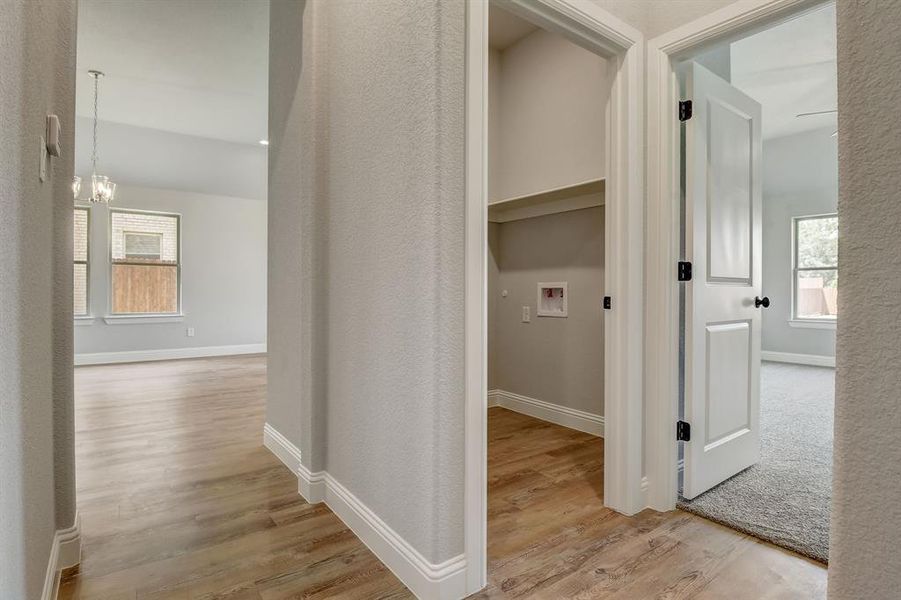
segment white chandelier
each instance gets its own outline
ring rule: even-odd
[[[99,79],[104,76],[103,72],[90,69],[89,74],[94,80],[93,127],[92,171],[91,180],[91,195],[87,200],[92,203],[109,203],[115,198],[116,184],[108,177],[97,173],[98,152],[97,148],[98,108]],[[72,185],[73,196],[77,201],[81,188],[81,178],[75,175]]]

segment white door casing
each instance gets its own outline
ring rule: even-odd
[[[684,418],[691,426],[691,440],[685,443],[683,497],[691,499],[757,462],[759,455],[759,398],[761,309],[754,304],[761,291],[761,108],[758,103],[700,65],[691,62],[686,74],[686,98],[692,101],[692,116],[685,123],[685,250],[693,269],[693,279],[686,283],[685,304]]]

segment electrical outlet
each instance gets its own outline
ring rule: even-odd
[[[190,337],[194,337],[195,335],[195,329],[192,327],[188,327],[186,331],[187,336]]]
[[[530,321],[530,307],[528,306],[523,306],[522,309],[522,322],[525,323],[529,323]]]

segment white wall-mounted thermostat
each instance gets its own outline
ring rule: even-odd
[[[537,290],[538,294],[537,301],[537,315],[548,317],[567,317],[568,313],[568,289],[567,282],[539,282]]]

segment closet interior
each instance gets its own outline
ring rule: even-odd
[[[600,435],[603,409],[603,313],[605,221],[604,217],[606,104],[609,93],[606,59],[494,6],[490,13],[488,124],[489,263],[488,316],[489,390],[493,403],[517,410],[524,402],[545,409],[541,418],[573,417],[565,424]]]
[[[610,86],[607,60],[492,4],[489,14],[488,130],[488,529],[489,560],[506,560],[528,551],[532,544],[571,525],[566,514],[603,509],[604,316],[606,112]]]

